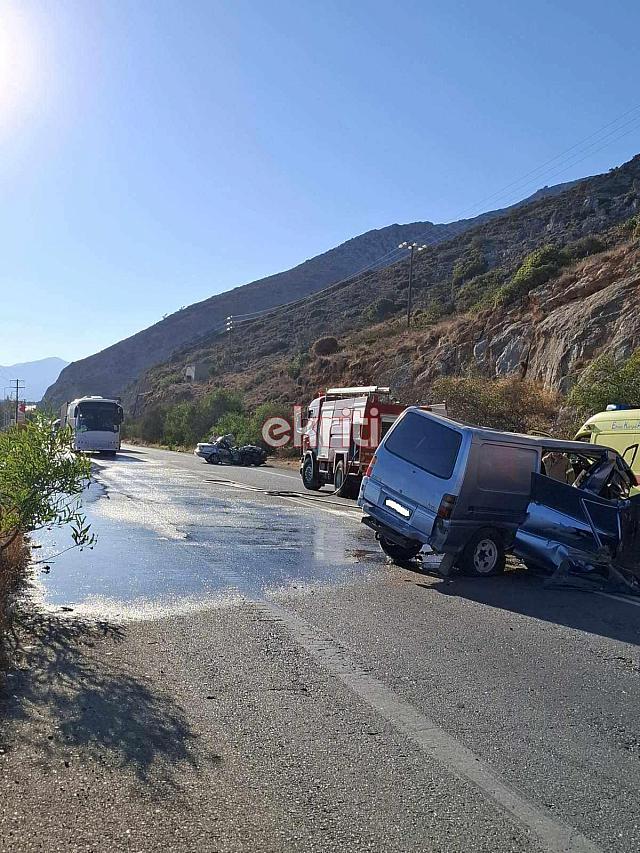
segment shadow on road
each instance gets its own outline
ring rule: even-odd
[[[110,664],[111,650],[124,636],[122,629],[107,623],[93,623],[41,613],[28,615],[20,620],[13,642],[14,659],[21,665],[8,674],[6,692],[0,688],[0,745],[9,753],[19,739],[21,751],[27,746],[43,761],[59,759],[61,755],[76,754],[83,760],[107,761],[111,767],[129,768],[141,782],[163,781],[165,787],[179,787],[175,780],[185,764],[196,766],[190,751],[194,735],[183,711],[171,698],[157,690],[152,682],[135,676],[120,663]]]
[[[440,579],[435,583],[417,585],[444,595],[468,599],[484,605],[509,611],[552,623],[640,646],[640,608],[625,602],[570,588],[545,588],[541,577],[522,571],[509,571],[501,577],[483,579],[457,576],[449,580]]]
[[[111,462],[126,462],[124,463],[132,462],[143,463],[147,461],[143,458],[141,458],[137,455],[132,455],[136,452],[128,450],[126,451],[119,451],[116,456],[109,460]],[[100,459],[99,455],[97,458]]]

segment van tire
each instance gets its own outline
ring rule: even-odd
[[[308,454],[304,460],[301,473],[302,481],[305,488],[309,490],[316,491],[320,489],[320,484],[314,459],[312,455]]]
[[[468,542],[457,562],[458,568],[465,574],[477,577],[488,577],[500,574],[504,571],[506,558],[503,539],[499,531],[491,528],[485,528],[476,532]]]
[[[390,541],[380,534],[378,540],[380,546],[384,553],[395,562],[401,565],[414,559],[423,547],[421,542],[415,542],[410,545],[400,545]]]

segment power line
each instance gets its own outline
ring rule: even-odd
[[[526,179],[531,177],[542,171],[545,167],[561,159],[570,152],[583,146],[584,144],[632,113],[640,111],[640,104],[624,113],[573,145],[506,185],[500,189],[481,199],[462,213],[464,217],[465,212],[474,210],[479,206],[497,197],[501,197],[506,190],[512,190]],[[620,127],[612,130],[600,139],[596,140],[583,150],[588,149],[614,134],[623,128],[640,120],[640,113]],[[584,152],[576,152],[570,159]],[[538,181],[543,176],[537,176],[534,180]]]
[[[511,196],[516,187],[520,187],[518,192],[523,192],[528,184],[538,183],[542,179],[547,180],[564,173],[589,157],[628,135],[640,127],[640,103],[605,124],[576,143],[500,189],[463,210],[456,220],[441,226],[437,234],[423,238],[425,242],[423,248],[430,248],[460,234],[463,230],[459,222],[490,200],[500,201],[508,191]],[[400,260],[407,250],[401,246],[392,248],[348,276],[330,284],[320,290],[294,300],[259,311],[230,316],[224,329],[229,332],[235,326],[248,323],[276,312],[303,303],[311,296],[318,296],[349,283],[353,284],[379,270],[382,266],[387,267]],[[555,162],[561,168],[545,176],[543,169]],[[630,120],[620,125],[621,120],[635,114]]]

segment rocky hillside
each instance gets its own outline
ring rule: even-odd
[[[289,402],[303,399],[330,383],[389,383],[408,400],[428,397],[429,387],[436,376],[460,374],[471,369],[492,377],[518,372],[555,390],[566,389],[591,358],[605,351],[623,356],[640,346],[639,231],[636,218],[640,212],[640,156],[609,173],[584,181],[556,197],[539,200],[476,227],[418,256],[415,274],[413,328],[407,332],[403,314],[407,293],[407,264],[403,262],[354,282],[343,283],[294,306],[284,307],[235,331],[231,339],[215,335],[173,355],[169,362],[150,371],[132,391],[145,393],[146,407],[201,395],[214,386],[240,389],[249,401],[276,400]],[[209,382],[189,385],[181,381],[181,367],[191,361],[203,362],[210,370]],[[324,349],[335,352],[317,353],[312,343],[324,335],[338,340]]]
[[[168,359],[176,349],[194,342],[222,326],[227,316],[252,313],[297,300],[350,276],[376,261],[386,253],[397,248],[400,241],[415,240],[433,243],[450,238],[482,223],[496,218],[534,199],[555,196],[574,184],[570,183],[542,189],[529,198],[507,209],[488,212],[477,217],[448,224],[419,222],[373,230],[352,239],[291,269],[217,295],[176,312],[158,323],[89,357],[73,363],[64,369],[58,379],[46,392],[45,402],[54,406],[83,394],[101,394],[107,396],[119,396],[149,368]]]

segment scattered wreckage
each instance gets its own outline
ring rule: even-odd
[[[209,464],[217,464],[249,467],[262,465],[266,462],[267,454],[263,448],[253,445],[235,446],[235,438],[231,433],[223,436],[215,437],[209,442],[198,442],[193,454],[202,458]]]
[[[464,425],[413,407],[402,415],[381,442],[365,476],[359,498],[364,523],[374,530],[384,553],[399,562],[416,557],[425,545],[442,556],[441,573],[448,574],[454,566],[471,575],[484,576],[496,575],[504,569],[506,553],[511,552],[529,567],[551,574],[551,583],[578,585],[606,583],[609,589],[640,594],[640,495],[631,495],[638,482],[629,466],[616,451],[605,446],[497,431]]]

